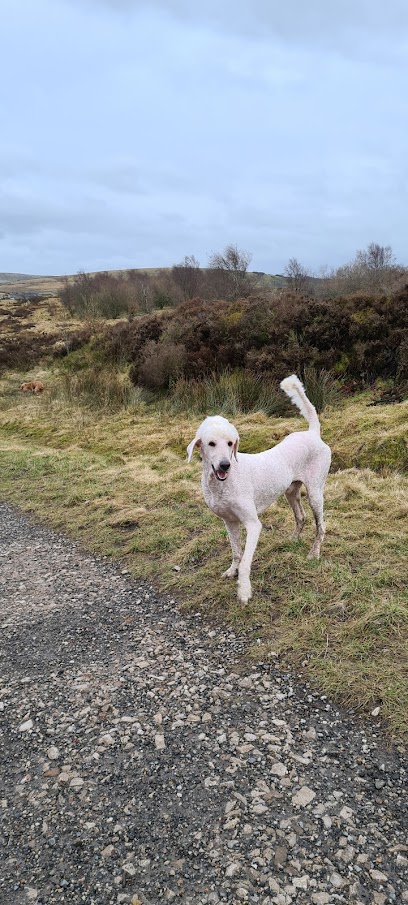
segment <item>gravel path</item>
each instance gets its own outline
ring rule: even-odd
[[[5,505],[0,505],[0,660],[3,668],[0,683],[0,905],[20,905],[29,901],[42,905],[94,905],[184,903],[188,905],[249,902],[264,905],[323,905],[408,902],[408,807],[403,753],[388,748],[374,719],[370,729],[343,716],[323,697],[273,664],[245,665],[246,642],[231,631],[211,628],[200,616],[182,616],[173,602],[106,560],[84,553],[80,547]]]

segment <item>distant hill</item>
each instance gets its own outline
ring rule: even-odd
[[[46,275],[34,275],[19,273],[0,273],[0,285],[15,285],[21,283],[25,283],[29,284],[28,289],[34,284],[37,292],[41,290],[39,284],[44,284],[44,289],[48,290],[61,287],[64,276]],[[255,271],[251,273],[256,279],[259,286],[268,289],[284,288],[288,282],[286,277],[280,274],[268,274],[264,272]],[[150,268],[133,268],[153,275],[157,275],[161,272],[168,272],[172,268]],[[109,270],[109,274],[125,274],[128,270]],[[74,279],[76,275],[68,275],[68,279]],[[89,274],[93,276],[97,273],[93,271]],[[18,287],[22,292],[24,287]]]
[[[16,273],[0,273],[0,283],[13,283],[17,282],[31,280],[39,280],[50,279],[50,277],[35,275]]]

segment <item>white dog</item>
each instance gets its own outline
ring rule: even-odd
[[[323,492],[331,460],[331,450],[320,438],[320,424],[315,408],[308,400],[302,382],[293,374],[279,384],[309,423],[309,430],[292,433],[273,448],[256,454],[238,453],[239,436],[235,427],[222,416],[207,417],[198,428],[196,436],[186,449],[189,463],[195,447],[199,447],[203,461],[202,484],[204,498],[209,508],[225,522],[233,554],[232,564],[222,577],[238,577],[238,600],[245,604],[251,597],[250,573],[252,561],[262,527],[258,516],[284,492],[294,512],[296,526],[292,537],[297,538],[302,530],[305,518],[300,497],[301,484],[305,485],[316,524],[316,537],[308,558],[319,558],[321,544],[325,534],[323,507]],[[240,524],[246,528],[246,545],[242,554],[240,536]]]

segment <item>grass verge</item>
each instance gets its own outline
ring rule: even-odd
[[[408,478],[400,472],[406,461],[406,430],[408,404],[368,408],[364,399],[353,401],[322,416],[322,433],[334,449],[334,470],[328,481],[326,499],[328,533],[320,563],[305,559],[314,532],[310,514],[301,542],[289,542],[292,513],[282,499],[263,516],[264,527],[253,567],[254,599],[246,609],[237,605],[235,584],[219,577],[231,558],[222,523],[205,507],[201,494],[199,462],[186,466],[185,448],[195,432],[198,417],[148,410],[139,402],[136,408],[105,415],[87,408],[77,408],[58,395],[58,379],[44,374],[53,391],[40,398],[22,398],[15,391],[21,375],[11,375],[1,383],[3,394],[0,409],[0,495],[81,540],[86,547],[121,559],[134,574],[153,580],[160,587],[176,595],[183,606],[207,611],[214,620],[225,618],[252,635],[256,655],[269,656],[276,650],[295,668],[302,668],[324,690],[351,706],[369,710],[379,705],[392,734],[401,739],[408,731],[408,603],[406,585],[406,528],[408,512]],[[243,452],[266,448],[303,423],[296,418],[271,419],[263,415],[236,416]]]

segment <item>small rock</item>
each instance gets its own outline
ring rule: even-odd
[[[292,797],[292,804],[300,807],[304,807],[308,805],[315,797],[316,793],[307,786],[302,786]]]
[[[225,876],[229,878],[231,878],[235,876],[240,870],[240,865],[238,862],[234,862],[230,864],[229,864],[225,872]]]
[[[59,750],[56,746],[51,746],[47,751],[47,757],[51,760],[55,760],[59,758]]]
[[[122,869],[125,874],[129,877],[133,878],[136,874],[136,869],[134,865],[130,862],[126,862],[122,865]]]
[[[386,901],[387,898],[385,894],[375,891],[373,895],[373,901],[374,905],[385,905]]]
[[[336,872],[333,872],[330,876],[329,881],[331,885],[335,888],[341,888],[344,884],[344,880],[341,876],[341,875]]]
[[[115,740],[111,734],[108,733],[101,736],[100,740],[100,744],[102,744],[106,746],[114,745],[115,744]]]
[[[114,851],[114,846],[110,844],[111,845],[106,846],[101,852],[102,857],[104,858],[108,858],[112,856]]]
[[[292,880],[293,886],[297,889],[301,889],[305,890],[308,888],[309,882],[309,878],[306,874],[305,876],[299,877],[293,877]]]
[[[369,873],[373,880],[383,883],[383,882],[387,882],[388,879],[386,875],[382,872],[376,869],[373,869],[369,871]]]
[[[349,821],[353,815],[353,811],[350,807],[344,806],[340,812],[339,816],[343,819]]]
[[[19,727],[19,731],[23,732],[31,730],[33,727],[33,721],[30,719],[21,724]]]
[[[157,733],[154,738],[155,746],[158,751],[160,751],[164,750],[166,746],[165,741],[164,735],[159,733]]]
[[[58,778],[58,782],[63,783],[65,783],[69,781],[69,777],[70,778],[68,773],[63,771],[64,772],[59,773]]]
[[[286,862],[288,854],[287,848],[283,846],[277,846],[274,857],[275,864],[278,866],[282,866]]]
[[[259,802],[257,802],[253,805],[252,809],[253,813],[260,815],[265,813],[268,811],[268,807],[266,805]]]
[[[75,777],[70,781],[69,786],[75,790],[79,789],[83,786],[84,782],[84,780],[80,777]]]
[[[288,771],[286,767],[283,763],[279,762],[277,762],[271,766],[271,773],[280,777],[283,777],[287,775]]]

